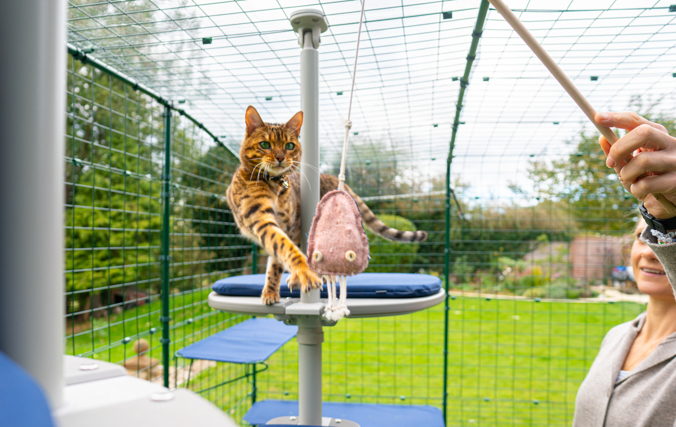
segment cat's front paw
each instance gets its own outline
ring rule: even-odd
[[[280,298],[279,293],[274,291],[270,291],[266,289],[264,289],[262,293],[261,297],[263,304],[268,305],[272,305],[278,302]]]
[[[287,280],[288,285],[290,290],[299,286],[302,292],[308,292],[312,289],[322,289],[322,281],[320,277],[310,269],[308,265],[306,264],[297,268],[292,271]]]

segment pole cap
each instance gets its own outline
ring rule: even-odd
[[[302,9],[291,14],[290,20],[293,30],[298,33],[298,38],[300,46],[303,47],[304,41],[303,33],[307,30],[312,31],[313,37],[313,46],[316,50],[319,46],[320,40],[320,34],[328,30],[328,25],[324,13],[319,10],[311,9]]]

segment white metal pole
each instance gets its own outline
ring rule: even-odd
[[[309,233],[316,209],[320,199],[320,184],[319,161],[320,157],[319,140],[319,127],[318,123],[319,113],[319,85],[318,66],[319,54],[313,43],[313,34],[311,30],[305,29],[303,36],[304,43],[301,52],[301,109],[303,113],[303,124],[301,130],[300,140],[303,152],[300,173],[308,179],[300,179],[301,207],[301,250],[307,254],[307,241],[306,237]],[[308,303],[314,303],[319,302],[320,296],[319,290],[313,290],[308,293],[301,293],[301,302]]]
[[[320,158],[319,139],[319,56],[317,49],[320,42],[320,34],[328,28],[322,11],[312,10],[301,10],[292,14],[290,18],[292,26],[298,33],[301,47],[300,63],[301,73],[301,108],[304,114],[300,140],[303,151],[301,172],[307,179],[301,179],[301,249],[307,254],[307,244],[306,237],[309,233],[315,212],[320,199],[320,183],[319,162]],[[299,372],[299,425],[322,425],[322,353],[323,331],[319,315],[301,315],[298,319],[298,335],[297,333]],[[319,289],[306,293],[301,293],[301,303],[318,303],[320,299]]]
[[[320,195],[319,159],[320,153],[319,146],[318,113],[319,107],[318,92],[318,52],[313,46],[312,31],[305,31],[303,36],[304,42],[301,52],[301,108],[304,114],[300,140],[303,150],[301,172],[308,180],[301,179],[301,239],[303,252],[307,254],[307,242],[306,237],[309,233]],[[297,335],[299,362],[299,425],[322,425],[322,352],[323,332],[318,316],[306,316],[298,322],[299,329]],[[320,301],[320,291],[316,289],[306,293],[301,292],[301,303],[314,303]]]
[[[0,350],[25,368],[42,386],[53,409],[61,406],[63,389],[64,289],[64,214],[64,156],[66,52],[65,39],[66,5],[63,0],[22,0],[4,2],[0,20],[0,139],[0,326]]]
[[[322,354],[323,330],[318,316],[299,316],[297,339],[298,344],[299,382],[299,425],[310,425],[317,426],[322,425]]]
[[[304,114],[300,140],[303,150],[301,172],[308,180],[301,179],[301,241],[303,253],[307,253],[307,242],[306,237],[309,233],[320,195],[319,159],[320,155],[319,145],[318,114],[319,107],[318,92],[318,52],[313,45],[313,31],[305,31],[303,38],[304,42],[301,52],[301,108]],[[322,353],[323,331],[318,316],[302,316],[298,322],[299,329],[297,335],[299,363],[299,425],[322,425]],[[307,293],[301,292],[301,303],[315,303],[320,301],[320,290],[316,289]]]

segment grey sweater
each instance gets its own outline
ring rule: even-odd
[[[625,378],[616,383],[619,372],[636,337],[644,324],[646,314],[642,313],[635,320],[616,326],[609,331],[602,342],[599,352],[577,394],[573,427],[639,427],[643,426],[658,427],[676,427],[676,333],[669,336]],[[665,268],[667,276],[676,295],[676,244],[659,245],[646,228],[640,238],[649,245]]]

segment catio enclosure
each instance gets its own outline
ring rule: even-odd
[[[486,0],[367,2],[354,98],[347,182],[386,224],[400,229],[429,231],[426,243],[396,244],[369,235],[372,258],[368,272],[428,273],[440,277],[449,294],[445,304],[408,316],[345,320],[325,330],[323,395],[325,401],[429,405],[442,409],[447,425],[571,425],[576,393],[608,329],[639,314],[645,307],[629,281],[612,277],[627,260],[636,201],[622,189],[614,174],[604,167],[596,135],[579,109]],[[256,399],[298,399],[296,341],[289,342],[268,361],[268,370],[255,374],[248,365],[185,361],[174,352],[247,319],[210,309],[206,299],[215,280],[234,275],[265,272],[266,254],[240,236],[223,196],[238,162],[246,106],[254,104],[265,121],[284,122],[300,109],[298,41],[288,22],[292,11],[310,7],[323,11],[330,25],[319,48],[321,171],[338,174],[361,1],[70,0],[69,13],[65,172],[67,353],[124,364],[136,357],[134,342],[145,338],[155,364],[131,373],[169,386],[193,388],[239,421]],[[674,136],[676,77],[676,6],[667,2],[511,0],[513,10],[599,111],[633,109],[663,123]]]

